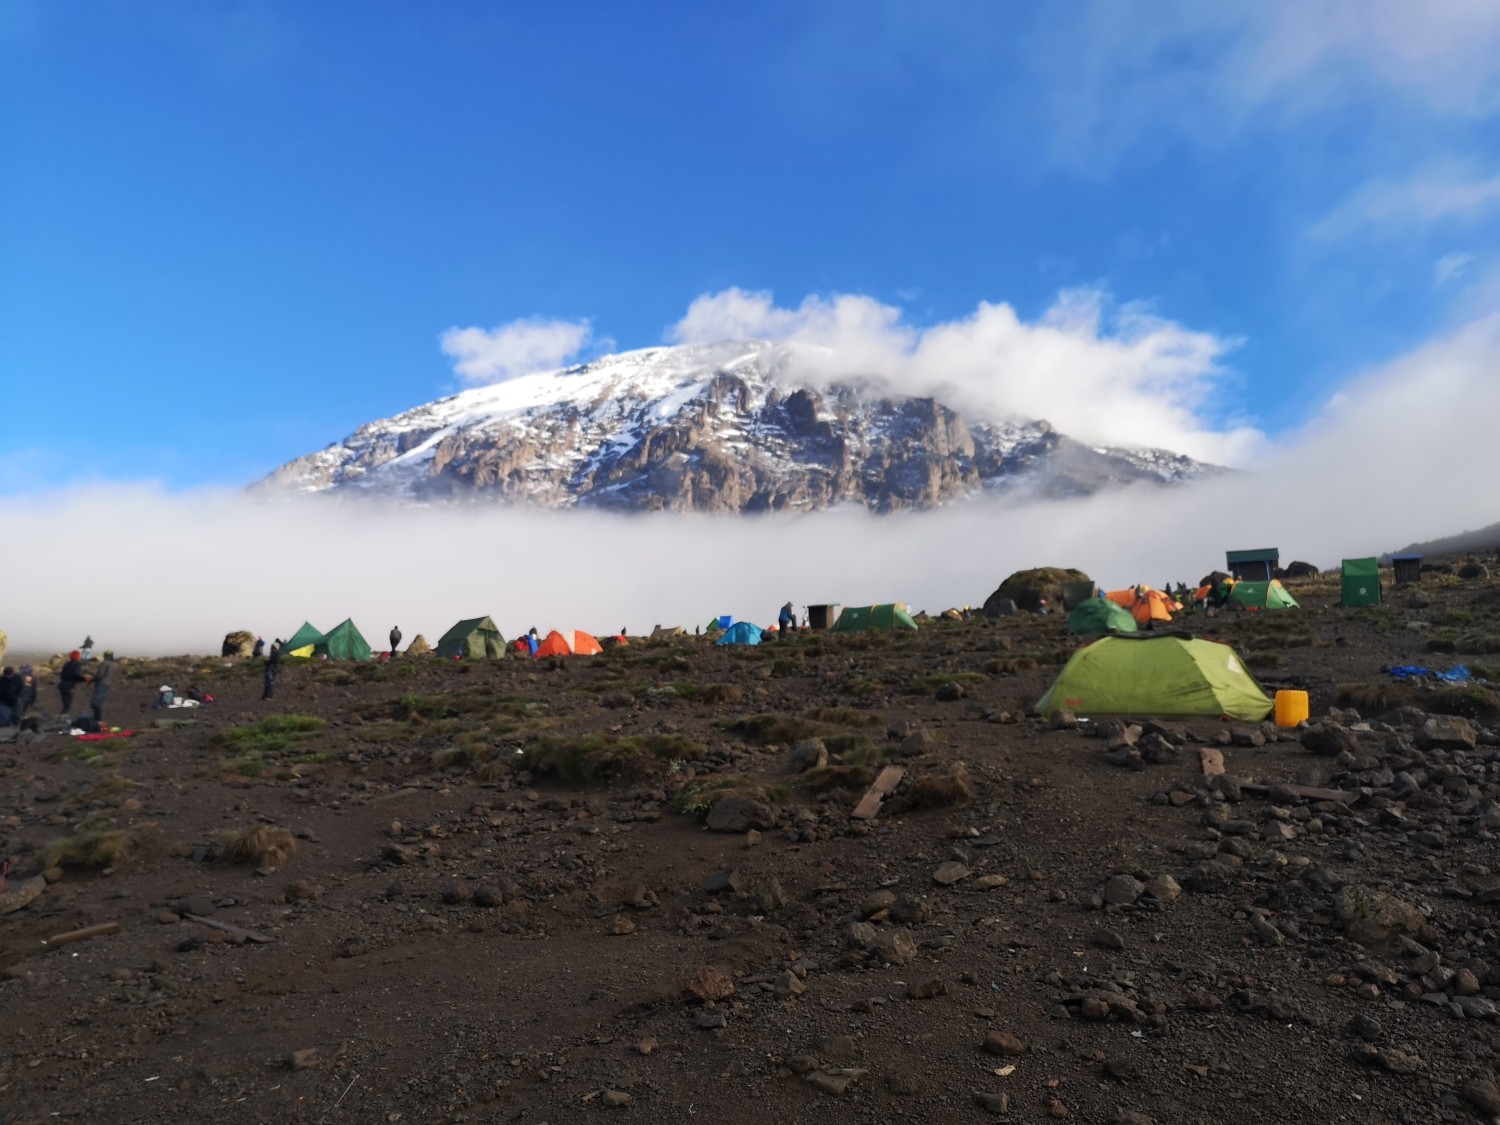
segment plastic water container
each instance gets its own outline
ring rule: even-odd
[[[1295,690],[1278,690],[1275,695],[1275,722],[1278,727],[1291,728],[1308,719],[1309,715],[1309,700],[1307,691]]]

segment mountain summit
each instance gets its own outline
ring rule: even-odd
[[[1091,447],[1057,432],[1046,422],[974,417],[933,398],[905,396],[850,383],[813,383],[797,378],[800,356],[795,345],[745,341],[643,349],[460,393],[365,426],[323,450],[288,462],[252,487],[262,490],[362,494],[426,503],[492,498],[552,508],[582,507],[620,511],[725,511],[810,510],[851,503],[879,512],[930,508],[986,491],[1057,497],[1089,494],[1109,486],[1137,481],[1175,483],[1217,470],[1164,450]]]

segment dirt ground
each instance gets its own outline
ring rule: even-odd
[[[816,636],[732,651],[691,636],[572,659],[289,665],[264,703],[258,663],[207,658],[126,663],[107,716],[138,735],[94,743],[55,733],[0,745],[0,852],[12,858],[6,890],[44,889],[0,920],[0,1119],[9,1122],[742,1122],[1047,1121],[1135,1123],[1477,1121],[1498,1114],[1500,719],[1485,688],[1394,685],[1387,665],[1500,667],[1500,582],[1436,576],[1367,610],[1341,610],[1332,581],[1289,584],[1302,610],[1185,617],[1181,628],[1235,644],[1268,686],[1305,685],[1315,721],[1303,732],[1210,719],[1066,726],[1028,714],[1073,646],[1060,616],[929,622],[915,635]],[[867,785],[888,764],[906,776],[874,819],[850,816]],[[150,710],[158,686],[195,682],[216,698],[199,709]],[[56,936],[107,922],[118,931],[59,944]],[[1226,778],[1205,776],[1203,749],[1222,753]]]

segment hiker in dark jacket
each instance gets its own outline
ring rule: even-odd
[[[0,726],[18,725],[20,720],[19,705],[22,688],[22,678],[12,666],[6,666],[0,677]]]
[[[254,643],[251,656],[257,659],[263,656],[265,648],[265,643],[263,638],[258,636]]]
[[[35,706],[37,697],[37,684],[33,666],[25,663],[20,670],[21,685],[17,713],[17,725],[24,719],[28,711]]]
[[[778,639],[786,639],[795,627],[796,620],[792,602],[788,601],[781,608],[778,619]]]
[[[265,660],[263,682],[263,691],[262,700],[269,700],[273,698],[274,688],[278,672],[282,645],[280,638],[274,640]]]
[[[393,626],[389,636],[390,644],[390,656],[393,660],[396,657],[399,644],[402,638],[402,635],[399,626]]]
[[[102,663],[92,676],[93,687],[90,702],[91,710],[96,724],[102,725],[104,706],[112,690],[112,680],[115,668],[113,651],[104,651]]]
[[[59,693],[61,705],[60,718],[72,715],[72,705],[74,694],[78,686],[89,681],[89,677],[82,669],[81,653],[78,649],[70,653],[69,658],[60,671],[59,684]]]

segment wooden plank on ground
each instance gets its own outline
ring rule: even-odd
[[[872,819],[877,816],[884,799],[894,791],[904,776],[905,771],[902,767],[888,766],[883,769],[869,789],[859,801],[852,813],[853,817],[861,819]]]
[[[1225,772],[1224,756],[1222,750],[1214,747],[1199,747],[1200,758],[1203,776],[1208,777],[1222,776]]]
[[[216,920],[190,913],[185,913],[183,917],[229,934],[257,943],[269,943],[275,940],[272,937],[261,933]]]
[[[1274,785],[1258,782],[1245,782],[1240,785],[1243,791],[1260,796],[1270,795],[1274,791],[1285,791],[1301,799],[1316,801],[1332,801],[1347,804],[1357,801],[1361,795],[1357,790],[1343,790],[1286,783]]]
[[[55,935],[49,939],[44,940],[43,944],[52,947],[68,944],[99,936],[106,936],[119,932],[120,926],[119,922],[105,922]]]

